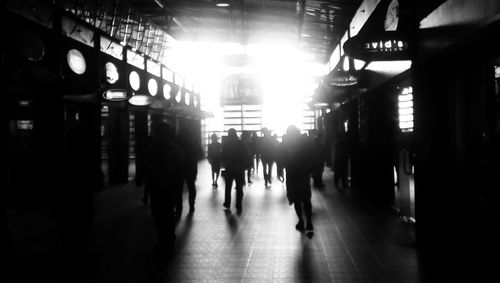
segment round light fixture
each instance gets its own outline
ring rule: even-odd
[[[217,1],[216,6],[218,7],[225,8],[230,6],[230,4],[228,2],[224,1]]]
[[[105,65],[105,78],[108,83],[113,84],[117,82],[119,78],[119,74],[116,66],[111,62],[107,62]]]
[[[149,93],[153,96],[156,96],[158,89],[158,85],[156,80],[151,78],[148,82],[148,89]]]
[[[84,57],[82,53],[76,49],[72,49],[68,51],[67,56],[67,61],[68,65],[73,72],[79,75],[83,74],[86,70],[86,62]]]
[[[170,84],[164,84],[163,89],[163,95],[165,99],[169,99],[170,97],[170,93],[172,88],[171,88]]]
[[[140,79],[139,75],[136,71],[132,71],[129,76],[129,83],[133,90],[137,91],[140,87]]]

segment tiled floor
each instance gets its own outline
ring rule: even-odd
[[[198,193],[195,213],[189,217],[186,209],[177,228],[177,239],[175,256],[169,261],[159,261],[155,256],[156,233],[153,226],[149,208],[141,203],[142,188],[135,187],[132,182],[122,186],[111,187],[97,195],[96,219],[89,247],[89,261],[83,275],[87,282],[385,282],[425,282],[420,275],[416,251],[413,246],[414,228],[390,213],[370,204],[350,191],[337,190],[332,183],[332,174],[329,168],[325,170],[324,178],[327,186],[323,191],[313,190],[313,220],[316,234],[311,238],[295,230],[296,218],[293,207],[288,205],[284,185],[274,178],[271,188],[265,189],[262,177],[254,176],[252,185],[244,187],[243,215],[237,216],[233,204],[231,213],[223,210],[223,181],[219,180],[219,189],[212,189],[208,163],[201,162],[197,183]],[[186,195],[184,208],[188,208]]]

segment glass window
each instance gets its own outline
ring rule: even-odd
[[[162,75],[163,79],[164,79],[169,82],[174,83],[174,73],[172,71],[165,67],[163,67],[162,70]]]
[[[160,77],[161,73],[161,70],[160,65],[155,62],[151,60],[147,60],[146,63],[147,71],[152,74],[156,76]]]
[[[132,71],[129,76],[129,83],[133,90],[137,91],[140,87],[140,79],[139,75],[136,71]]]
[[[94,32],[90,29],[66,17],[62,17],[61,22],[61,30],[64,35],[89,46],[94,47],[94,42],[93,40],[94,36]]]
[[[105,53],[118,59],[121,60],[123,59],[123,46],[116,42],[110,40],[109,38],[101,36],[100,41],[100,51]]]
[[[113,84],[117,82],[119,78],[119,74],[116,66],[111,62],[107,62],[105,65],[105,77],[107,82],[111,84]]]
[[[67,56],[67,61],[68,65],[73,72],[79,75],[83,74],[86,70],[86,62],[84,57],[82,53],[76,49],[72,49],[68,51]]]
[[[137,53],[130,50],[127,50],[127,63],[128,63],[141,69],[144,70],[145,66],[144,65],[144,57],[141,55]]]

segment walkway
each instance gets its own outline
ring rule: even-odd
[[[347,191],[340,191],[333,187],[331,170],[326,169],[324,175],[327,186],[323,191],[313,190],[313,221],[315,225],[315,234],[311,239],[295,230],[296,218],[293,207],[289,206],[286,198],[285,186],[275,179],[270,189],[265,189],[262,177],[254,176],[254,183],[245,188],[243,215],[237,217],[233,202],[231,214],[222,210],[223,194],[223,180],[219,181],[219,190],[211,187],[210,170],[207,162],[201,162],[197,183],[198,191],[196,210],[191,218],[187,213],[187,197],[185,197],[185,211],[177,230],[178,240],[176,254],[172,261],[164,263],[157,262],[153,256],[156,237],[149,210],[141,201],[142,189],[130,184],[109,189],[98,196],[98,215],[91,245],[92,264],[88,275],[91,282],[214,282],[386,282],[420,282],[416,251],[412,245],[414,233],[413,228],[388,212],[385,212]]]
[[[186,195],[184,213],[177,228],[176,252],[172,260],[166,262],[157,260],[155,253],[156,236],[149,208],[141,202],[142,190],[132,183],[110,187],[96,195],[96,217],[89,245],[88,263],[82,273],[73,275],[87,282],[119,283],[146,282],[344,282],[424,282],[420,275],[417,253],[414,247],[414,227],[403,222],[389,211],[384,211],[349,190],[337,190],[332,183],[332,172],[326,168],[324,178],[327,186],[322,190],[313,189],[313,218],[315,233],[311,239],[295,230],[296,218],[293,207],[288,204],[284,185],[274,178],[271,188],[265,189],[262,177],[254,176],[253,184],[244,189],[243,213],[238,217],[232,203],[232,213],[223,211],[223,181],[219,179],[219,189],[212,189],[208,162],[200,162],[197,184],[198,192],[195,214],[189,217]],[[49,213],[38,212],[33,214],[23,213],[11,216],[14,240],[16,272],[21,282],[49,282],[60,273],[61,259],[57,233]]]

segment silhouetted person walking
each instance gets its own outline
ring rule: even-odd
[[[272,183],[271,178],[272,180],[272,168],[275,161],[277,149],[277,141],[271,135],[269,129],[265,128],[263,130],[264,135],[262,139],[261,156],[262,161],[263,165],[264,176],[265,186]]]
[[[303,231],[305,229],[312,232],[313,228],[312,219],[311,189],[310,182],[310,175],[312,171],[313,163],[311,152],[312,146],[306,137],[301,135],[299,129],[294,126],[289,126],[286,134],[283,138],[282,150],[283,154],[283,160],[286,172],[287,197],[291,206],[293,203],[299,221],[296,225],[296,230]],[[305,215],[306,221],[303,220],[303,211]]]
[[[236,196],[236,205],[237,213],[241,215],[242,209],[243,188],[244,184],[246,160],[248,160],[249,153],[243,143],[238,138],[235,129],[232,128],[228,130],[228,135],[227,139],[222,146],[222,161],[225,171],[224,175],[225,181],[225,200],[223,205],[226,209],[230,209],[231,203],[231,192],[233,181],[235,182]]]
[[[251,144],[251,155],[254,160],[255,160],[255,164],[253,167],[253,171],[257,173],[255,174],[258,174],[259,163],[261,158],[260,149],[261,151],[261,139],[257,134],[256,132],[252,132],[250,144]]]
[[[284,170],[283,157],[283,146],[282,142],[277,144],[276,163],[277,170],[277,174],[278,180],[283,183],[285,181],[284,174]]]
[[[214,187],[218,187],[218,180],[220,172],[221,166],[221,153],[222,147],[221,143],[218,142],[218,138],[216,134],[215,133],[211,135],[211,142],[208,146],[207,158],[211,167],[212,186]]]
[[[187,128],[183,128],[181,132],[179,137],[179,141],[180,145],[183,150],[184,162],[183,171],[183,175],[185,183],[188,189],[189,198],[188,200],[190,208],[189,213],[193,213],[195,209],[196,189],[195,181],[196,181],[198,169],[198,162],[201,158],[202,154],[201,150],[201,146],[196,142],[193,131]],[[180,217],[182,212],[182,193],[181,197],[177,205],[176,211],[177,217]]]
[[[183,177],[182,173],[183,163],[182,149],[172,141],[172,133],[171,127],[168,123],[162,122],[154,122],[151,128],[152,134],[152,141],[146,153],[147,165],[145,172],[145,184],[148,188],[151,200],[151,209],[159,238],[158,251],[163,255],[169,254],[173,251],[175,240],[175,227],[176,223],[174,206],[179,197],[182,193]]]
[[[249,154],[247,158],[245,167],[247,182],[248,184],[252,184],[251,177],[251,173],[253,165],[253,157]],[[243,131],[241,136],[241,140],[249,153],[251,152],[251,137],[250,132],[246,131]]]

